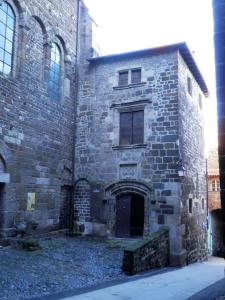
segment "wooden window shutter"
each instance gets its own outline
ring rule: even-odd
[[[132,112],[122,112],[124,113],[120,113],[120,145],[127,145],[132,144]]]
[[[133,112],[133,138],[132,143],[135,144],[143,144],[144,140],[144,112],[143,110],[141,111],[137,111]]]

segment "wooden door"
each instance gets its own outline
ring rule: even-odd
[[[121,197],[117,199],[116,206],[116,236],[119,237],[129,237],[130,235],[130,228],[131,208],[131,195],[127,194],[128,195],[121,196]]]

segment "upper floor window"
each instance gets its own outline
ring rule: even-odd
[[[199,94],[199,100],[198,98],[199,102],[199,106],[202,111],[203,106],[202,103],[202,96],[203,95]]]
[[[187,80],[188,91],[189,95],[193,96],[192,95],[192,81],[190,77],[188,77]]]
[[[136,69],[127,70],[123,70],[119,71],[118,82],[118,86],[121,87],[125,87],[130,85],[141,84],[142,82],[142,72],[141,68],[134,68]]]
[[[15,15],[11,7],[7,2],[3,1],[3,2],[0,6],[0,74],[7,75],[7,76],[11,74],[12,70],[13,45],[14,41],[15,31]]]
[[[136,84],[141,83],[141,69],[139,68],[140,69],[135,69],[131,70],[131,84]]]
[[[119,80],[118,85],[121,86],[127,86],[128,84],[128,71],[120,71],[119,74]]]
[[[138,111],[122,112],[120,114],[120,145],[122,145],[143,144],[144,140],[144,113],[143,109]]]
[[[60,75],[61,55],[60,50],[57,44],[55,43],[52,44],[51,55],[50,73],[49,80],[49,84],[48,89],[50,98],[53,100],[57,101],[59,100],[60,88],[60,81],[61,73]]]
[[[216,192],[220,191],[220,184],[219,180],[213,180],[212,182],[211,189],[212,191],[216,191]]]

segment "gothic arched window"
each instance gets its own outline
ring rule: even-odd
[[[13,57],[13,51],[15,31],[15,18],[16,20],[15,14],[12,8],[11,7],[7,2],[3,1],[3,2],[0,6],[0,74],[9,75],[10,75],[12,71]]]
[[[50,71],[49,78],[49,84],[48,88],[49,92],[49,95],[52,100],[57,101],[59,100],[60,89],[61,65],[61,55],[59,46],[55,43],[52,44],[51,55]]]

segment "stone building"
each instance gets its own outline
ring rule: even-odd
[[[37,220],[40,228],[49,228],[68,227],[68,215],[72,214],[70,198],[73,174],[74,124],[76,93],[75,74],[78,58],[77,52],[81,50],[82,44],[78,42],[81,32],[85,31],[88,16],[87,10],[82,2],[73,0],[42,1],[32,0],[9,0],[1,1],[0,8],[0,229],[3,235],[14,235],[16,223],[31,220]]]
[[[225,149],[225,90],[225,59],[224,55],[225,39],[224,41],[225,29],[224,21],[225,17],[225,0],[213,0],[214,22],[214,44],[215,48],[216,80],[217,104],[218,126],[218,150],[219,158],[220,180],[220,191],[221,197],[222,209],[225,210]],[[223,219],[225,222],[225,211],[223,211]],[[225,236],[224,238],[224,246],[225,244]]]
[[[204,155],[203,118],[202,106],[208,91],[204,81],[185,43],[162,47],[121,54],[90,58],[80,74],[80,83],[76,121],[75,176],[75,218],[78,229],[86,234],[96,234],[129,237],[146,236],[164,226],[170,227],[170,242],[171,264],[189,263],[205,256],[207,251],[206,242],[206,163]],[[185,176],[179,177],[177,172],[185,170]]]
[[[218,157],[218,151],[215,147],[209,150],[208,159],[208,226],[208,245],[209,251],[212,255],[217,256],[223,256],[223,238],[222,240],[223,232],[223,214],[221,209],[220,186],[219,168]]]
[[[170,230],[170,263],[176,265],[193,262],[206,256],[206,171],[205,167],[202,106],[208,90],[190,52],[185,43],[109,56],[93,57],[91,19],[85,6],[81,0],[48,1],[26,0],[3,0],[0,7],[0,236],[15,235],[18,224],[37,221],[39,230],[51,230],[70,227],[84,234],[124,237],[144,237],[164,226],[168,226]],[[185,171],[185,176],[179,176],[179,171]]]

